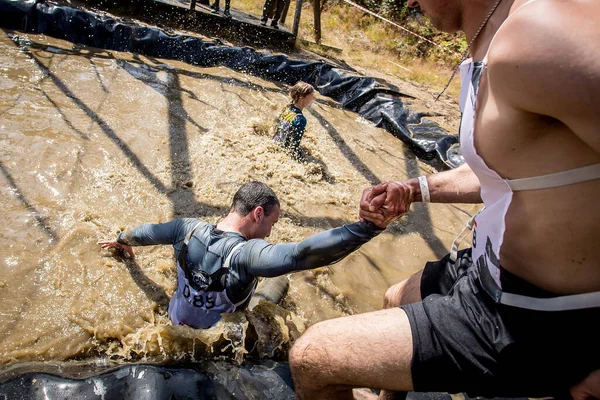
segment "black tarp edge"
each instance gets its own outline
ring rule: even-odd
[[[240,400],[248,399],[273,400],[292,400],[296,398],[289,364],[266,360],[235,365],[222,361],[205,360],[194,363],[164,364],[149,363],[123,364],[71,362],[43,363],[37,362],[9,366],[0,371],[0,399],[34,399],[57,400],[69,399],[92,400]],[[446,393],[397,393],[395,398],[405,400],[451,400],[456,397]],[[481,397],[471,397],[462,393],[463,400],[485,400]],[[527,400],[527,398],[513,398],[508,400]]]

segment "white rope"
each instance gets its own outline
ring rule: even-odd
[[[371,11],[366,8],[355,3],[349,0],[342,0],[345,2],[371,15],[397,27],[402,30],[423,40],[433,45],[451,53],[458,56],[461,56],[461,54],[450,49],[444,46],[438,44],[410,30]]]

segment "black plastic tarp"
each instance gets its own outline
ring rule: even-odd
[[[225,66],[237,71],[254,75],[268,80],[292,85],[301,80],[313,84],[322,95],[327,96],[340,103],[342,107],[355,112],[398,137],[420,158],[426,160],[438,159],[451,168],[462,164],[463,160],[459,150],[457,136],[449,134],[432,121],[425,118],[426,114],[412,112],[404,103],[400,93],[382,85],[373,78],[353,75],[336,68],[331,64],[322,61],[312,62],[291,59],[284,55],[275,55],[248,47],[225,46],[219,40],[207,41],[193,36],[171,35],[160,29],[130,24],[82,10],[51,3],[8,0],[0,0],[0,28],[43,34],[83,45],[104,49],[135,53],[153,57],[179,60],[202,67]]]
[[[288,365],[267,360],[254,363],[247,363],[238,366],[221,361],[205,361],[193,364],[168,365],[148,364],[130,364],[111,367],[87,363],[39,363],[21,364],[6,368],[0,372],[0,399],[17,400],[58,400],[67,399],[90,400],[286,400],[296,399],[292,379]],[[452,400],[454,396],[444,393],[411,393],[397,393],[395,398],[401,400]],[[463,395],[464,400],[483,400],[482,398]],[[527,400],[525,397],[506,400]]]
[[[291,399],[295,397],[288,365],[269,361],[251,364],[235,365],[221,361],[206,361],[193,364],[165,365],[149,364],[131,364],[108,367],[82,363],[48,363],[20,364],[0,372],[0,399],[39,399],[58,400],[67,399],[90,400],[177,400],[185,399],[203,400],[207,399],[222,400],[253,399],[278,400]]]

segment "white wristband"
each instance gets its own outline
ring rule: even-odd
[[[418,179],[420,187],[421,195],[421,201],[424,203],[428,203],[431,201],[430,196],[429,188],[426,176],[419,176]]]

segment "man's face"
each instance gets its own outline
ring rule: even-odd
[[[272,228],[274,224],[278,221],[280,214],[280,206],[276,205],[268,216],[264,214],[258,223],[255,233],[256,238],[264,238],[268,237],[271,233]]]
[[[437,29],[451,33],[460,30],[460,17],[457,12],[457,6],[454,0],[408,0],[408,6],[412,8],[419,8]]]

